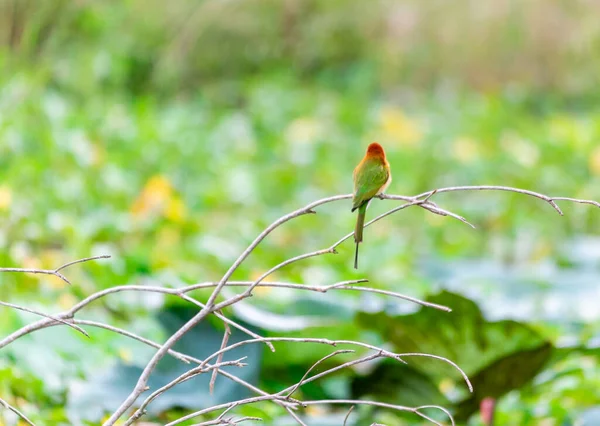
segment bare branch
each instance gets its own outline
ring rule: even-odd
[[[283,399],[284,397],[273,395],[264,395],[266,396],[253,397],[228,403],[224,403],[201,410],[187,415],[171,422],[164,426],[173,426],[201,415],[225,408],[225,409],[233,405],[236,406],[245,405],[257,402],[264,401],[274,401]]]
[[[226,419],[221,418],[196,424],[192,426],[199,426],[220,425],[224,424],[229,425],[236,425],[243,422],[248,421],[263,421],[263,419],[256,417],[243,417],[239,419],[230,418]]]
[[[372,401],[362,400],[347,400],[340,399],[336,400],[325,400],[303,401],[303,404],[307,406],[313,405],[334,404],[344,404],[363,405],[367,405],[391,409],[393,410],[400,411],[411,412],[432,423],[439,426],[443,426],[443,425],[420,412],[419,410],[426,408],[435,408],[440,410],[447,414],[451,422],[452,426],[455,426],[454,418],[448,411],[442,407],[433,405],[423,406],[415,408]]]
[[[550,197],[555,201],[567,201],[575,203],[584,204],[588,204],[593,205],[600,208],[600,203],[596,201],[592,200],[578,199],[567,197]]]
[[[281,283],[277,285],[269,283],[262,283],[269,275],[294,262],[321,255],[336,252],[336,247],[352,236],[352,232],[327,248],[300,255],[287,260],[271,268],[258,279],[250,283],[238,284],[247,287],[242,294],[229,297],[217,304],[222,291],[227,286],[236,284],[228,281],[233,274],[259,244],[274,230],[288,221],[304,215],[314,213],[314,208],[327,203],[352,198],[351,193],[325,198],[309,204],[276,220],[262,232],[255,239],[234,262],[218,283],[207,285],[214,288],[205,305],[185,295],[183,290],[144,288],[135,291],[155,291],[177,295],[201,307],[198,313],[171,336],[167,340],[158,350],[147,364],[130,394],[103,425],[112,426],[135,402],[146,389],[148,380],[159,361],[170,352],[171,348],[183,335],[209,315],[213,313],[228,324],[243,329],[223,316],[217,311],[252,295],[252,291],[259,285],[288,287],[293,288],[294,284]],[[555,201],[560,200],[594,205],[600,208],[600,203],[589,200],[581,200],[563,197],[552,197],[528,190],[499,186],[462,186],[437,189],[410,197],[394,195],[381,195],[381,199],[401,200],[405,203],[396,207],[368,222],[367,226],[389,215],[414,205],[419,206],[434,214],[452,217],[472,226],[464,217],[437,206],[431,199],[435,195],[443,192],[485,190],[509,191],[539,198],[551,205],[558,213],[563,214]],[[111,293],[119,291],[132,290],[134,286],[123,286],[118,290],[110,290],[96,293],[55,318],[46,318],[21,329],[0,341],[0,348],[20,337],[35,330],[56,324],[60,320],[72,320],[75,312],[97,299]],[[434,305],[396,293],[339,283],[333,286],[305,288],[312,291],[325,292],[329,290],[338,290],[367,291],[405,299],[428,306],[449,311],[448,307]],[[87,258],[64,265],[54,270],[34,270],[10,268],[2,268],[0,272],[21,272],[42,273],[55,275],[67,282],[69,281],[59,272],[70,265],[93,259]],[[381,356],[391,357],[403,362],[399,355],[359,342],[344,342],[380,351],[369,359]],[[254,334],[250,334],[255,338],[248,341],[269,344],[273,339],[262,338]],[[336,369],[332,369],[300,382],[306,383],[331,372]],[[213,355],[219,358],[226,351],[235,346],[224,347]],[[364,358],[339,367],[347,367],[359,362],[366,362]],[[456,364],[440,357],[430,356],[445,361],[456,367]],[[280,404],[284,402],[278,397],[270,399]],[[203,367],[212,356],[202,362]],[[255,398],[267,398],[266,394]],[[286,404],[285,408],[289,410],[292,406]],[[336,341],[336,345],[345,341]],[[464,378],[464,372],[459,369]],[[307,342],[312,340],[302,339]],[[319,339],[322,344],[324,339]]]
[[[449,216],[455,218],[464,223],[468,225],[473,229],[477,228],[463,217],[459,215],[439,207],[433,203],[429,202],[421,205],[421,206],[426,209],[435,214],[442,216]]]
[[[125,330],[105,324],[94,321],[74,319],[74,323],[102,328],[118,333],[136,340],[155,348],[161,348],[160,344]],[[223,376],[247,388],[256,393],[263,395],[269,395],[265,392],[251,384],[221,369],[216,370]],[[192,362],[199,365],[204,363],[200,360],[173,350],[169,350],[168,354],[179,360],[188,364]],[[45,326],[47,327],[57,325],[52,323]],[[286,407],[287,405],[284,401],[280,405]]]
[[[53,275],[59,278],[71,286],[71,282],[62,274],[59,271],[68,267],[75,264],[89,261],[104,258],[110,258],[110,255],[101,255],[99,256],[90,257],[81,259],[64,264],[57,268],[53,270],[42,269],[22,268],[0,268],[0,272],[10,272],[25,273],[40,274]]]
[[[292,389],[288,394],[286,398],[290,398],[295,392],[303,383],[308,375],[316,366],[330,358],[331,358],[339,354],[348,353],[354,353],[354,350],[339,350],[327,355],[316,362],[307,370],[301,379]]]
[[[172,289],[155,286],[132,286],[126,285],[111,288],[100,291],[89,296],[76,304],[68,310],[53,317],[56,320],[60,319],[63,320],[73,318],[76,313],[91,303],[107,295],[124,291],[129,291],[152,292],[168,294],[180,297],[185,300],[198,306],[204,308],[204,304],[184,294],[184,293],[193,290],[188,288],[180,289]],[[37,330],[45,327],[46,322],[37,322],[24,327],[8,336],[0,341],[0,349],[18,338]],[[217,317],[226,323],[236,328],[254,338],[260,339],[262,337],[237,323],[225,317],[222,313],[214,312]],[[264,343],[274,352],[274,347],[268,342]],[[211,284],[212,287],[217,284]]]
[[[307,214],[314,213],[313,208],[326,203],[349,198],[349,195],[340,195],[319,200],[284,216],[274,222],[262,232],[259,235],[237,259],[221,279],[209,298],[204,309],[203,309],[173,334],[155,354],[144,369],[131,393],[121,405],[110,417],[103,425],[106,426],[112,426],[133,404],[146,387],[149,378],[158,363],[172,346],[185,334],[192,328],[200,322],[215,308],[215,302],[226,283],[232,275],[242,263],[260,243],[264,239],[275,229],[288,221],[300,216]]]
[[[303,338],[281,337],[268,337],[270,338],[256,339],[251,339],[239,342],[222,349],[212,354],[203,361],[205,364],[222,353],[226,352],[244,345],[253,343],[262,342],[262,340],[267,340],[273,342],[291,342],[314,343],[327,345],[335,347],[342,344],[353,345],[376,351],[387,357],[393,358],[403,363],[406,363],[399,355],[385,350],[376,346],[357,341],[345,340],[334,340],[315,338]]]
[[[345,281],[328,286],[310,286],[299,284],[276,282],[259,283],[259,286],[268,287],[290,288],[309,291],[324,292],[331,290],[344,290],[376,293],[406,300],[425,306],[449,312],[452,310],[448,307],[421,300],[395,292],[366,287],[351,286],[355,283],[367,282],[366,279]],[[66,312],[55,315],[55,318],[66,319],[72,318],[76,313],[91,303],[107,295],[124,291],[135,291],[164,293],[179,296],[184,293],[201,288],[214,287],[218,284],[209,282],[194,285],[180,289],[171,289],[154,286],[127,285],[114,287],[100,291],[89,296],[75,305]],[[4,347],[20,337],[48,326],[50,320],[42,320],[23,327],[0,341],[0,348]],[[236,323],[223,317],[218,317],[255,338],[260,339],[258,335]],[[227,283],[227,286],[250,286],[254,282],[246,281],[233,281]],[[192,298],[182,297],[186,300],[197,305],[204,305]],[[271,350],[275,351],[271,344]],[[264,343],[270,345],[269,341]]]
[[[17,305],[10,303],[0,301],[0,305],[6,306],[14,309],[38,315],[61,323],[79,332],[85,336],[89,338],[89,336],[86,331],[79,327],[60,318],[27,308]]]
[[[477,186],[461,186],[442,188],[436,190],[436,193],[459,191],[504,191],[518,193],[541,199],[549,204],[562,216],[564,214],[555,202],[559,200],[585,204],[591,204],[600,207],[600,203],[592,200],[587,200],[564,197],[552,197],[533,191],[517,188],[501,186],[485,185],[481,185]],[[414,198],[420,199],[421,198],[426,197],[433,191],[428,191],[415,196]]]
[[[369,282],[365,279],[356,280],[345,281],[326,286],[312,286],[300,284],[277,282],[260,282],[257,286],[261,287],[284,288],[288,288],[300,290],[314,291],[324,293],[330,290],[345,290],[367,292],[380,294],[413,302],[420,305],[448,312],[452,312],[450,308],[445,306],[421,300],[395,292],[368,287],[362,287],[352,285],[356,283]],[[181,289],[185,291],[201,288],[212,287],[217,283],[202,283]],[[232,281],[227,283],[227,287],[234,286],[250,286],[254,282],[246,281]]]
[[[224,349],[227,345],[229,338],[231,335],[231,331],[228,325],[226,323],[225,326],[225,330],[222,342],[220,349]],[[213,370],[209,385],[209,390],[210,394],[213,394],[217,374],[217,370]],[[216,364],[222,363],[223,353],[222,353],[217,357]]]
[[[230,411],[236,407],[236,405],[233,405],[231,406],[225,410],[218,416],[216,420],[219,421]]]
[[[95,321],[74,319],[73,321],[78,324],[86,325],[94,327],[101,328],[120,334],[138,341],[155,348],[160,348],[161,345],[143,337],[135,334],[126,330],[122,329],[106,324]],[[187,364],[190,364],[190,358],[175,351],[170,350],[168,354],[175,358]],[[54,325],[55,324],[47,324],[46,327]]]
[[[380,357],[388,357],[403,362],[397,355],[370,345],[359,342],[347,341],[330,341],[322,339],[284,338],[270,338],[268,339],[279,341],[311,342],[335,346],[338,344],[354,344],[372,349],[376,349],[377,353],[352,361],[348,362],[307,379],[306,376],[314,367],[326,359],[343,352],[352,352],[350,351],[338,351],[333,354],[326,357],[313,365],[304,376],[301,381],[297,384],[281,391],[273,396],[276,403],[282,394],[289,393],[285,398],[286,401],[291,399],[291,394],[301,385],[315,380],[326,375],[347,367],[361,363]],[[185,373],[165,386],[170,388],[183,381],[192,372],[203,369],[207,365],[209,360],[219,356],[225,352],[253,341],[247,341],[239,342],[231,346],[224,348],[208,357],[196,368]],[[154,399],[163,392],[161,388],[148,397],[142,404],[134,414],[124,425],[127,426],[131,424],[142,416],[146,406]],[[290,412],[290,405],[285,409],[301,424],[303,424],[299,418]],[[229,406],[223,407],[219,406],[215,409],[230,407]],[[294,399],[294,403],[298,402]],[[203,412],[197,415],[203,414]]]
[[[287,412],[288,412],[293,419],[296,420],[297,423],[302,426],[308,426],[302,420],[290,407],[286,407]]]
[[[451,421],[452,425],[453,426],[455,425],[453,416],[451,414],[448,410],[443,407],[436,405],[425,405],[417,407],[416,406],[416,410],[428,409],[431,408],[439,410],[445,413]]]
[[[355,405],[352,405],[348,411],[344,419],[343,426],[346,426],[348,420],[350,415],[354,409],[355,407]]]
[[[146,407],[157,397],[178,384],[186,381],[200,374],[201,374],[227,366],[234,366],[243,367],[247,365],[241,362],[247,357],[243,357],[234,361],[228,361],[205,366],[201,365],[192,369],[177,377],[167,384],[158,389],[148,396],[136,411],[132,417],[125,422],[124,426],[128,426],[130,425],[145,413]]]
[[[112,258],[111,257],[111,255],[97,255],[99,256],[95,256],[84,258],[77,260],[69,262],[57,268],[55,271],[58,272],[62,270],[75,264],[81,263],[93,260],[104,259]]]
[[[312,382],[332,373],[349,367],[367,362],[379,358],[385,357],[389,357],[388,352],[387,354],[383,351],[379,351],[379,352],[369,355],[350,361],[329,369],[304,380],[304,384]],[[295,385],[293,385],[277,393],[277,395],[280,395],[290,391]],[[304,404],[304,402],[301,403]]]
[[[435,355],[422,353],[403,353],[398,356],[405,357],[410,357],[414,356],[419,357],[424,357],[431,358],[443,361],[449,364],[454,367],[458,371],[459,371],[462,376],[468,387],[470,392],[473,392],[473,387],[467,375],[458,365],[447,358]]]
[[[29,418],[16,408],[12,406],[7,402],[1,398],[0,399],[0,405],[2,406],[6,409],[11,411],[21,418],[24,421],[31,426],[35,426],[35,425]]]
[[[224,316],[222,312],[216,310],[212,312],[215,316],[223,321],[226,325],[230,325],[248,335],[254,338],[260,339],[261,336],[232,320]],[[206,305],[184,294],[183,295],[184,291],[173,291],[167,293],[171,294],[175,294],[182,298],[182,299],[194,304],[204,309]],[[270,342],[265,342],[272,352],[275,352],[275,348],[273,346]]]

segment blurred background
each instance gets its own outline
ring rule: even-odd
[[[244,248],[273,220],[318,198],[352,192],[352,172],[369,142],[379,141],[387,151],[394,179],[387,193],[409,195],[444,186],[490,184],[521,187],[553,195],[600,200],[600,2],[589,0],[403,1],[369,0],[176,0],[79,1],[0,0],[0,266],[51,268],[88,255],[111,254],[112,259],[74,266],[66,271],[73,287],[49,275],[0,274],[0,299],[55,314],[102,288],[128,284],[176,287],[219,279]],[[304,260],[278,271],[271,279],[319,286],[356,278],[368,278],[371,286],[448,304],[451,314],[416,307],[408,302],[347,291],[318,294],[280,289],[258,289],[254,298],[225,313],[261,334],[356,339],[402,352],[417,351],[446,356],[459,364],[472,378],[476,392],[470,396],[456,371],[442,363],[411,358],[408,366],[383,362],[344,372],[302,387],[295,396],[306,399],[367,398],[402,405],[441,404],[453,410],[461,424],[483,425],[478,406],[485,397],[496,402],[496,424],[525,425],[600,425],[600,285],[600,212],[596,207],[562,202],[563,218],[540,200],[510,193],[457,193],[437,194],[435,201],[477,225],[477,230],[414,207],[389,217],[366,230],[358,271],[352,270],[353,244],[347,240],[336,254]],[[88,328],[90,340],[63,326],[28,335],[0,351],[0,396],[44,425],[97,424],[131,389],[153,350],[106,330]],[[355,217],[347,200],[318,207],[318,214],[299,218],[274,231],[233,277],[252,280],[286,258],[327,247],[354,228]],[[89,305],[77,317],[109,323],[160,341],[198,310],[178,299],[153,294],[120,293]],[[275,355],[263,346],[249,346],[230,357],[249,355],[249,364],[240,375],[272,393],[298,382],[309,366],[332,349],[307,345],[279,344]],[[211,397],[203,377],[173,389],[151,405],[147,419],[161,425],[194,409],[249,395],[244,389],[220,377]],[[216,320],[196,328],[178,348],[199,357],[219,348],[223,327]],[[347,424],[421,425],[417,418],[366,407],[354,411]],[[239,415],[257,415],[274,425],[295,425],[274,403],[240,407]],[[341,425],[348,406],[322,407],[305,411],[310,425]],[[2,308],[1,337],[35,320],[35,316]],[[150,385],[154,387],[184,371],[180,362],[165,359]],[[397,205],[391,201],[373,201],[368,218]],[[323,369],[353,358],[342,354],[325,362]],[[0,424],[16,425],[16,418],[3,409]],[[210,291],[196,291],[193,295],[204,301]]]

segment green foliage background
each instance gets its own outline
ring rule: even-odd
[[[270,1],[71,1],[4,0],[0,2],[0,254],[1,266],[50,268],[83,256],[110,253],[113,259],[68,269],[73,288],[47,276],[0,274],[0,299],[56,313],[97,290],[121,284],[181,285],[218,279],[247,244],[275,218],[319,198],[351,191],[351,172],[369,142],[376,140],[386,147],[395,179],[387,192],[408,195],[443,186],[493,184],[527,188],[549,194],[600,200],[600,109],[598,102],[600,27],[596,24],[600,8],[591,1],[404,2],[341,0]],[[435,196],[442,206],[467,217],[478,229],[411,208],[368,228],[358,273],[351,268],[352,243],[342,244],[338,254],[311,259],[282,269],[273,279],[317,285],[366,276],[372,285],[424,298],[445,288],[475,300],[489,320],[514,319],[533,329],[542,341],[571,348],[556,354],[532,382],[521,383],[499,400],[498,424],[547,425],[576,424],[600,404],[598,359],[593,349],[600,327],[597,309],[600,211],[593,207],[561,203],[566,216],[560,217],[541,201],[510,193],[452,193]],[[0,351],[0,395],[42,424],[77,424],[77,397],[118,360],[127,367],[142,367],[151,350],[102,330],[90,330],[92,340],[85,340],[65,327],[35,333]],[[320,296],[262,289],[250,302],[259,312],[227,312],[267,335],[285,333],[265,326],[266,312],[290,317],[296,333],[316,337],[360,338],[375,343],[389,343],[389,335],[362,322],[365,308],[391,318],[415,310],[406,303],[341,292]],[[326,247],[353,228],[355,218],[344,201],[320,207],[317,215],[299,218],[274,232],[233,277],[250,280],[288,257]],[[150,338],[165,339],[160,316],[180,303],[175,299],[126,294],[90,306],[80,315],[129,328]],[[322,354],[317,349],[279,345],[276,357],[267,352],[254,366],[264,387],[275,391],[287,386]],[[457,403],[465,396],[453,372],[436,371],[430,378],[408,383]],[[307,397],[348,396],[363,373],[351,372],[300,391]],[[0,333],[4,336],[35,318],[2,308]],[[314,424],[341,424],[343,410],[310,411]],[[368,412],[360,414],[390,425],[417,424],[415,419]],[[267,403],[246,410],[287,425],[281,412]],[[167,407],[153,414],[160,423],[187,408]],[[377,200],[368,211],[371,218],[394,204]],[[423,335],[424,347],[436,354],[436,339]],[[521,346],[498,336],[498,348]],[[0,412],[0,423],[13,424],[10,416]],[[404,405],[402,391],[391,401]],[[457,313],[447,321],[462,321]]]

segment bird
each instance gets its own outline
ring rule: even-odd
[[[354,268],[358,269],[358,253],[359,245],[363,240],[363,233],[366,211],[369,204],[372,198],[384,192],[390,184],[392,179],[390,165],[386,158],[385,152],[382,146],[375,141],[368,146],[364,157],[354,170],[353,175],[354,185],[353,202],[351,211],[353,212],[358,209],[356,225],[354,235],[354,240],[356,244],[354,263]]]

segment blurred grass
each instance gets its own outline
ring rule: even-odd
[[[345,80],[354,68],[369,68],[382,88],[391,89],[399,85],[420,90],[458,86],[486,91],[501,91],[508,87],[526,87],[528,91],[594,95],[598,80],[600,30],[596,24],[600,6],[591,0],[549,0],[480,2],[468,0],[449,2],[434,0],[424,2],[415,0],[400,3],[378,0],[366,3],[358,0],[249,0],[207,1],[177,0],[170,2],[130,0],[122,2],[3,0],[1,4],[0,38],[8,63],[29,63],[51,68],[57,80],[80,91],[98,77],[106,87],[118,90],[124,86],[134,92],[152,89],[167,93],[174,89],[186,92],[226,78],[237,79],[281,67],[311,80],[317,73],[329,80]],[[68,78],[71,72],[77,73],[79,78]]]
[[[112,253],[111,261],[76,266],[66,272],[75,284],[70,290],[51,276],[0,275],[0,298],[15,303],[38,303],[56,311],[101,288],[128,283],[175,284],[218,279],[249,242],[272,220],[320,197],[351,192],[351,173],[368,143],[376,139],[386,147],[395,178],[388,192],[408,195],[446,185],[495,184],[522,187],[554,195],[600,199],[600,108],[597,103],[600,28],[595,24],[600,8],[596,1],[403,2],[231,0],[225,1],[71,1],[1,0],[0,7],[0,265],[51,268],[70,260],[94,254]],[[592,207],[561,204],[566,215],[561,219],[543,202],[512,194],[459,193],[436,196],[441,205],[467,217],[478,229],[416,209],[405,211],[368,229],[359,272],[351,270],[352,243],[343,244],[339,254],[289,266],[272,278],[319,285],[366,275],[373,285],[419,295],[437,284],[423,277],[415,265],[423,256],[490,258],[509,265],[523,257],[531,264],[571,265],[563,257],[565,242],[577,235],[596,235],[600,216]],[[326,247],[353,228],[355,219],[345,202],[320,207],[318,215],[299,218],[273,233],[233,278],[255,278],[276,263],[303,252]],[[15,394],[54,411],[57,406],[47,382],[36,378],[36,369],[20,367],[13,356],[0,359],[0,396]],[[90,314],[127,323],[134,318],[107,316],[106,309],[132,308],[138,321],[152,323],[149,314],[163,302],[131,297],[90,308]],[[285,313],[290,301],[276,292],[263,291],[257,299]],[[64,392],[72,375],[84,375],[95,366],[92,361],[50,381]],[[31,318],[5,312],[0,331],[5,335]],[[115,354],[126,344],[104,335],[97,351]],[[22,394],[13,372],[21,371],[36,396]],[[377,201],[368,212],[370,218],[394,204]],[[519,404],[535,407],[535,392]],[[597,333],[597,323],[587,328],[585,340]]]

